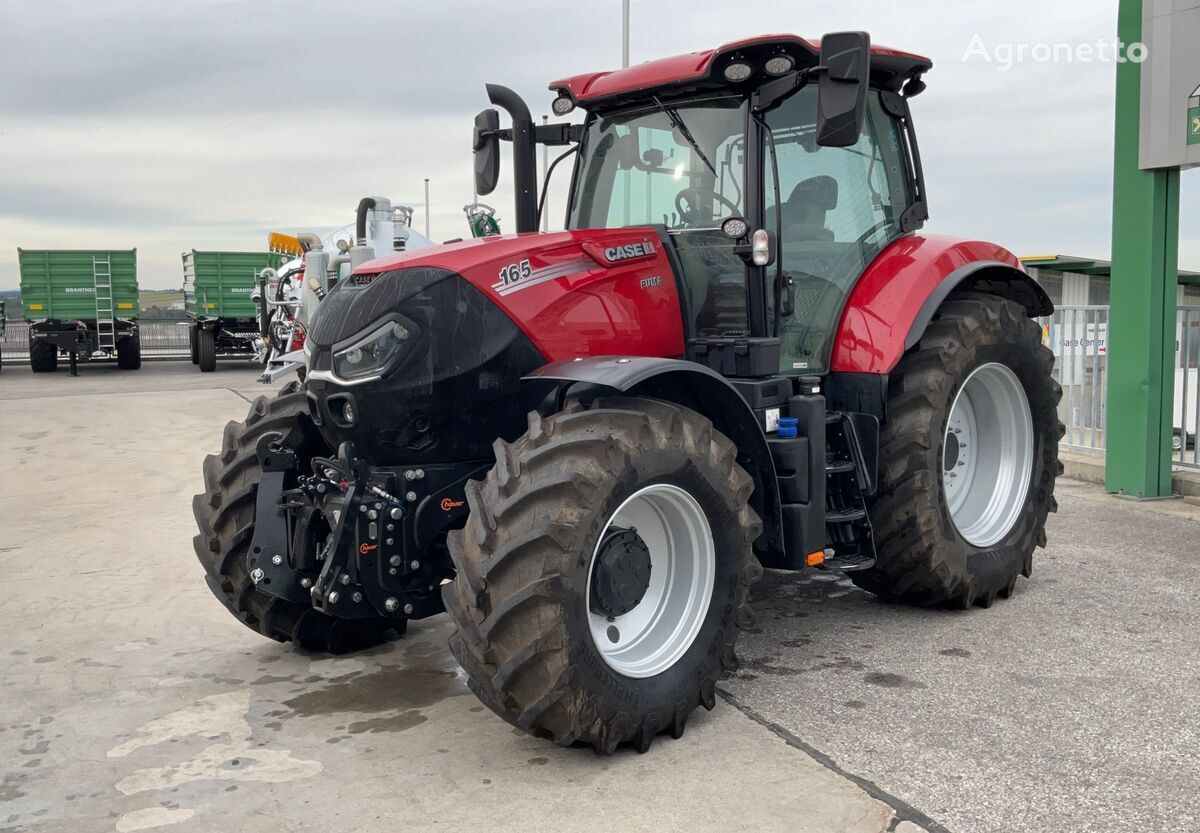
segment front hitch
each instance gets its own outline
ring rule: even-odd
[[[374,469],[365,461],[355,456],[353,443],[343,442],[335,457],[312,459],[312,476],[300,475],[300,463],[296,451],[283,445],[279,434],[265,434],[255,447],[263,471],[257,499],[255,532],[247,558],[252,579],[261,592],[294,601],[306,601],[324,614],[346,619],[377,617],[416,618],[441,612],[436,576],[423,558],[411,557],[406,546],[413,522],[406,502],[392,493],[401,476],[396,470]],[[297,487],[286,488],[290,472]]]

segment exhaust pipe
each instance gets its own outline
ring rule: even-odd
[[[537,231],[537,194],[534,125],[527,105],[515,91],[500,85],[486,84],[489,101],[507,111],[512,121],[512,132],[516,229],[517,233]]]

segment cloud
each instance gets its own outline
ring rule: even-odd
[[[614,67],[618,59],[619,2],[569,3],[529,0],[495,3],[446,0],[436,3],[207,0],[20,3],[4,2],[5,47],[0,56],[0,288],[16,286],[16,247],[85,246],[138,247],[141,281],[150,288],[180,284],[179,252],[191,248],[260,248],[268,230],[327,230],[349,223],[359,196],[376,193],[421,208],[424,178],[431,179],[433,239],[442,240],[467,234],[461,207],[472,199],[469,144],[472,115],[486,105],[483,83],[502,82],[525,96],[536,115],[548,110],[548,81],[573,73]],[[1021,253],[1051,251],[1107,257],[1109,245],[1114,66],[1100,63],[1018,64],[1008,71],[962,57],[977,32],[991,44],[1010,42],[1092,42],[1115,33],[1116,1],[952,0],[915,6],[882,0],[844,0],[835,4],[781,4],[767,0],[678,4],[634,0],[631,51],[634,62],[704,48],[765,30],[808,33],[865,27],[876,41],[934,57],[928,92],[913,103],[927,170],[933,231],[993,239]],[[511,166],[505,157],[500,190],[487,198],[512,229]],[[1194,173],[1184,178],[1184,228],[1200,209]],[[551,218],[562,218],[568,169],[561,165],[550,200]],[[1183,263],[1200,269],[1200,243],[1185,244]],[[418,210],[414,226],[423,232],[426,217]]]

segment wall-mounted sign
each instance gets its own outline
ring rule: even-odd
[[[1197,87],[1189,100],[1187,141],[1189,145],[1200,144],[1200,86]]]
[[[1200,167],[1200,47],[1200,3],[1195,0],[1143,0],[1142,40],[1147,48],[1147,60],[1141,64],[1140,164],[1143,169]]]

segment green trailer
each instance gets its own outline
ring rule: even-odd
[[[138,369],[142,363],[137,319],[140,312],[136,264],[136,250],[18,250],[21,297],[24,317],[29,322],[30,361],[33,372],[50,372],[56,369],[60,354],[69,355],[73,373],[76,361],[115,357],[121,369]]]
[[[277,268],[288,258],[283,254],[268,252],[229,252],[192,250],[183,254],[185,306],[192,324],[189,336],[191,359],[203,372],[215,371],[217,355],[253,355],[263,338],[258,296],[255,290],[258,285],[260,272],[266,267]]]

